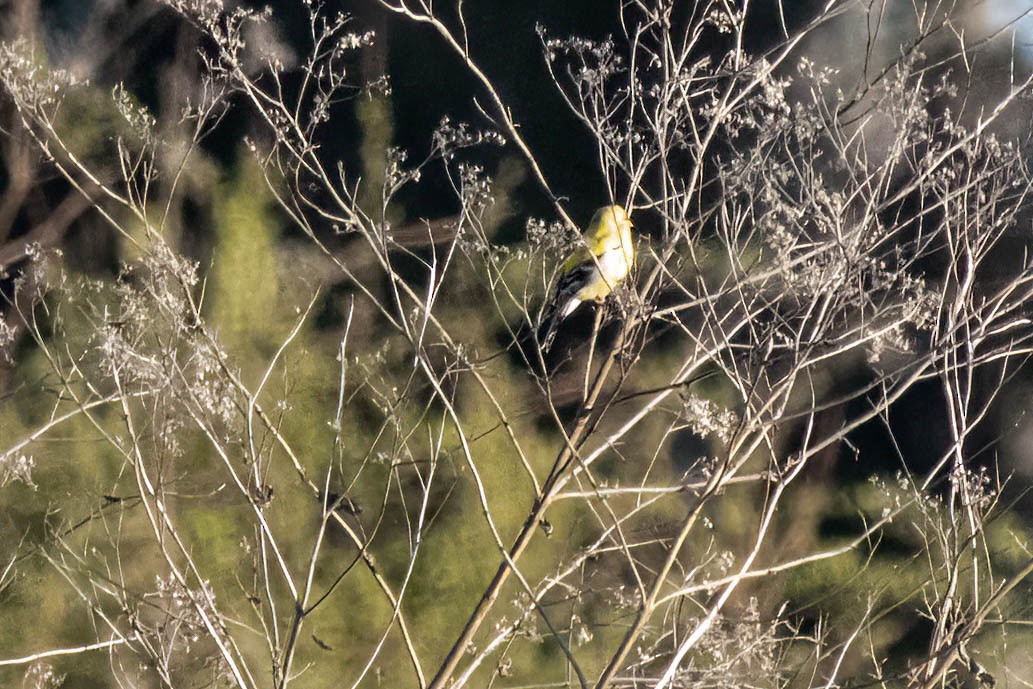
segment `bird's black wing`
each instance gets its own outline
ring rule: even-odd
[[[548,351],[556,334],[556,328],[559,322],[568,315],[564,313],[582,285],[587,284],[596,268],[595,261],[590,259],[575,266],[558,279],[553,298],[543,314],[542,322],[545,326],[543,333],[539,340],[542,344],[543,351]]]

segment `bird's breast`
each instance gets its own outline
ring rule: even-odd
[[[609,248],[600,255],[598,259],[600,269],[607,282],[613,284],[622,280],[627,276],[630,268],[630,260],[626,253],[621,246],[618,246]]]

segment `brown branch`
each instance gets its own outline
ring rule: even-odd
[[[28,247],[35,244],[47,249],[57,245],[73,222],[95,204],[94,190],[88,186],[83,188],[89,196],[77,190],[71,190],[46,218],[23,235],[9,240],[0,247],[0,272],[7,271],[12,265],[28,257]]]

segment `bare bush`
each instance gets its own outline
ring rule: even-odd
[[[122,84],[106,87],[103,67],[58,70],[31,40],[8,40],[0,51],[0,77],[17,126],[6,146],[32,153],[84,206],[53,221],[66,228],[81,211],[102,221],[122,248],[113,275],[84,272],[59,249],[54,227],[29,248],[0,247],[12,272],[0,331],[29,417],[6,414],[0,488],[47,506],[12,518],[0,591],[23,591],[28,573],[69,598],[70,634],[30,634],[0,665],[17,670],[27,686],[58,686],[71,671],[59,661],[108,654],[102,680],[112,686],[627,686],[642,687],[1027,686],[1029,531],[1004,491],[1014,458],[1000,458],[999,424],[1030,350],[1033,265],[1028,258],[1031,178],[1026,147],[1032,77],[1014,53],[1000,96],[975,98],[976,56],[997,54],[1015,24],[973,40],[965,4],[826,2],[805,19],[749,3],[625,1],[609,38],[558,36],[540,26],[541,71],[591,138],[605,188],[587,205],[624,204],[639,230],[639,261],[630,284],[569,323],[556,350],[543,355],[536,335],[558,264],[577,243],[578,218],[471,45],[468,7],[413,0],[377,0],[378,11],[431,32],[474,82],[481,123],[462,123],[445,113],[423,152],[402,150],[374,131],[388,116],[391,80],[360,65],[382,38],[334,8],[305,0],[308,42],[300,55],[276,38],[279,14],[208,0],[166,0],[150,10],[185,35],[158,113]],[[813,42],[863,25],[868,32],[861,63],[821,64]],[[552,215],[524,220],[525,240],[501,241],[524,174]],[[899,410],[919,398],[935,418],[923,460],[910,457]],[[406,223],[410,195],[430,183],[451,191],[454,216]],[[209,139],[239,135],[236,178],[216,183]],[[334,143],[346,112],[365,112],[359,161],[345,159]],[[211,257],[190,244],[191,205],[206,207]],[[912,31],[887,49],[886,14],[907,15]],[[766,8],[775,22],[763,46],[750,33]],[[91,138],[80,131],[79,113],[106,123]],[[229,113],[249,118],[246,135],[224,124]],[[335,325],[316,327],[330,308]]]

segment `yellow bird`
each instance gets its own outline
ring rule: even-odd
[[[561,266],[562,275],[557,282],[554,297],[545,311],[546,315],[547,330],[542,342],[543,349],[548,349],[552,342],[558,323],[570,315],[585,301],[602,302],[629,273],[634,263],[635,251],[631,233],[632,224],[625,209],[619,205],[610,205],[597,210],[582,236],[582,244]]]

